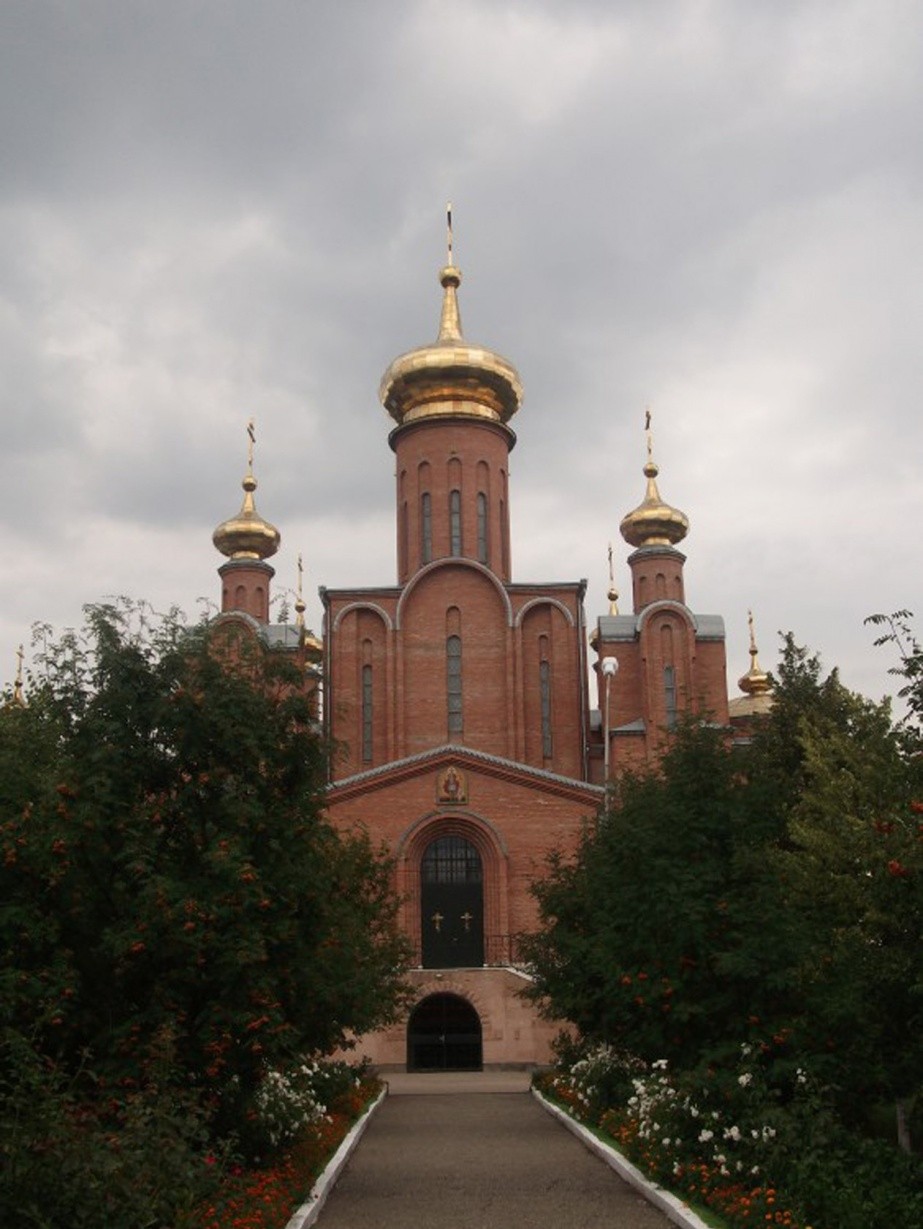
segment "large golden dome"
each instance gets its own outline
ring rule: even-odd
[[[689,520],[683,512],[665,503],[660,494],[656,480],[660,469],[653,460],[650,430],[650,413],[646,420],[648,456],[643,471],[647,479],[647,487],[644,499],[636,508],[624,516],[620,524],[620,531],[624,539],[634,547],[674,546],[684,539],[689,529]]]
[[[462,272],[450,261],[438,275],[444,292],[438,338],[434,343],[406,352],[393,361],[382,378],[379,393],[384,407],[399,425],[422,419],[449,415],[481,418],[506,424],[519,408],[522,398],[522,385],[517,371],[509,361],[493,351],[467,343],[462,334],[457,292]]]

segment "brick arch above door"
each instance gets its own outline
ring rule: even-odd
[[[483,898],[486,963],[493,963],[492,954],[499,949],[501,938],[509,933],[509,882],[507,853],[499,835],[491,824],[480,817],[466,812],[430,814],[412,824],[402,835],[396,852],[398,889],[403,899],[403,923],[405,931],[414,944],[414,963],[421,965],[420,930],[419,923],[421,904],[421,864],[426,850],[433,841],[441,837],[458,836],[470,842],[480,855],[483,873]]]

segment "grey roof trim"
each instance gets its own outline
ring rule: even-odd
[[[696,616],[697,639],[723,641],[726,639],[724,618],[720,615],[703,615]]]
[[[445,744],[352,775],[329,782],[329,788],[334,789],[374,780],[395,770],[449,755],[454,755],[478,762],[509,770],[541,780],[592,791],[604,795],[604,788],[582,780],[568,777],[516,761],[480,751],[458,744]]]
[[[725,641],[725,622],[721,615],[703,614],[696,614],[681,604],[672,601],[658,602],[649,604],[639,615],[603,615],[598,617],[598,625],[600,640],[606,642],[631,641],[637,637],[641,623],[649,616],[664,608],[675,610],[691,621],[694,629],[697,640],[712,641]]]
[[[636,615],[604,615],[598,617],[598,625],[601,641],[627,641],[636,639],[638,623]]]

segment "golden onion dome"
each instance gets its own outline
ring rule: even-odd
[[[248,424],[248,468],[242,482],[244,497],[238,514],[222,523],[213,532],[213,541],[218,551],[233,560],[254,559],[263,560],[275,554],[279,548],[281,535],[278,529],[259,515],[255,507],[254,494],[258,484],[253,474],[253,447],[255,439],[254,423],[252,419]]]
[[[643,471],[647,479],[647,487],[644,499],[636,508],[624,516],[620,524],[620,531],[623,538],[633,547],[674,546],[684,539],[689,529],[689,520],[683,512],[665,503],[660,494],[656,480],[660,469],[653,460],[650,426],[650,413],[648,410],[646,422],[648,457]]]
[[[522,398],[522,386],[517,370],[509,361],[494,351],[466,343],[462,333],[457,294],[462,272],[451,262],[451,246],[449,263],[440,271],[439,279],[444,291],[438,339],[433,343],[407,352],[393,361],[382,378],[379,393],[382,404],[399,425],[422,419],[451,415],[481,418],[506,424],[519,408]]]

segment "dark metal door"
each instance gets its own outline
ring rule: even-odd
[[[462,997],[452,994],[437,994],[424,999],[412,1012],[408,1025],[407,1068],[414,1071],[480,1070],[482,1066],[482,1033],[480,1020],[475,1009]]]
[[[464,838],[451,836],[438,838],[427,847],[421,864],[422,950],[423,966],[429,968],[478,967],[484,964],[483,910],[483,889],[481,860],[476,848]]]

